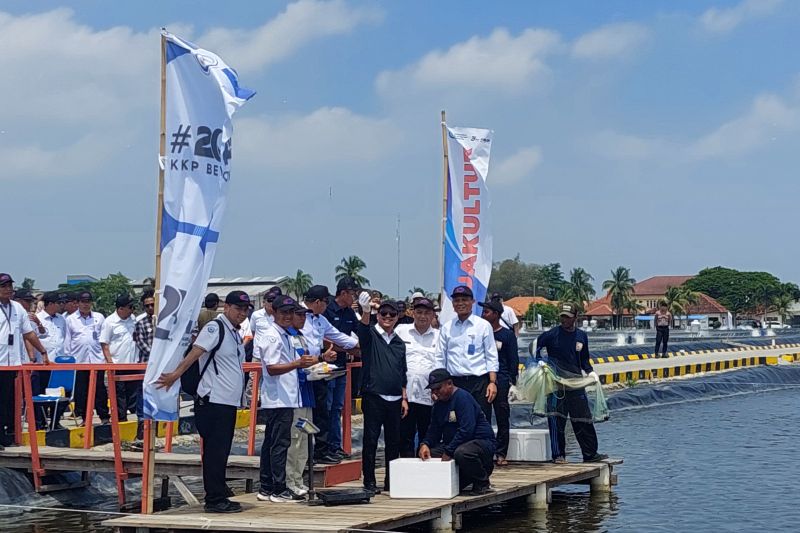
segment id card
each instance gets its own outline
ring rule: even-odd
[[[476,349],[475,344],[472,344],[472,343],[468,345],[468,355],[474,355],[476,351]]]
[[[9,334],[8,336],[8,340],[7,345],[9,346],[13,346],[14,344],[14,336],[13,334]]]

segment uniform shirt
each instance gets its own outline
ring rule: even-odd
[[[101,344],[107,344],[114,363],[123,364],[138,363],[138,358],[137,349],[133,337],[135,326],[135,319],[131,316],[124,320],[114,311],[103,323],[99,339]]]
[[[510,306],[502,305],[504,310],[501,316],[500,325],[505,328],[512,329],[519,321],[514,310]]]
[[[442,445],[448,456],[453,457],[457,448],[461,445],[472,440],[483,440],[490,449],[490,453],[494,453],[496,442],[493,430],[476,400],[465,390],[458,388],[447,402],[439,401],[435,402],[431,414],[431,421],[426,435],[422,442],[432,449]]]
[[[494,337],[498,352],[499,365],[499,369],[497,377],[499,383],[505,386],[516,383],[519,370],[519,358],[517,338],[512,329],[501,328],[494,332]]]
[[[466,320],[460,321],[456,316],[441,327],[436,357],[439,362],[454,376],[482,376],[490,372],[495,372],[499,370],[498,356],[492,327],[485,319],[471,314]]]
[[[207,323],[197,336],[194,345],[202,348],[205,352],[199,359],[200,372],[204,368],[209,356],[209,352],[218,344],[220,332],[220,322],[224,332],[223,341],[213,360],[202,377],[198,386],[198,396],[202,398],[208,395],[209,402],[240,407],[244,386],[244,372],[242,366],[245,360],[245,355],[239,328],[233,326],[223,313],[217,318],[218,322],[213,320]]]
[[[540,335],[537,340],[536,358],[541,359],[541,349],[546,348],[548,362],[556,368],[557,372],[565,377],[573,377],[580,376],[583,369],[587,374],[593,372],[588,346],[588,336],[583,330],[577,329],[571,332],[566,331],[560,326],[556,326]]]
[[[315,394],[313,387],[313,382],[307,379],[307,373],[302,370],[298,370],[297,374],[301,400],[301,404],[303,408],[312,408],[316,407]],[[287,330],[290,336],[290,342],[298,356],[305,355],[310,355],[307,341],[301,332],[293,328]]]
[[[327,340],[347,350],[354,348],[357,344],[357,340],[352,337],[341,332],[333,326],[324,315],[307,314],[305,323],[301,331],[306,340],[310,355],[320,355],[323,347],[323,340]]]
[[[24,342],[23,335],[34,331],[29,320],[28,315],[23,306],[16,302],[10,301],[8,305],[0,304],[0,365],[5,366],[16,366],[22,364],[24,358],[27,363],[27,356],[23,358],[24,351]]]
[[[103,314],[92,311],[89,316],[84,317],[78,311],[66,318],[65,355],[74,357],[77,363],[96,363],[101,364],[106,362],[99,341],[100,334],[104,319]]]
[[[395,333],[406,343],[407,381],[407,397],[409,402],[427,405],[433,405],[430,391],[426,389],[430,372],[438,367],[436,353],[439,335],[439,330],[431,327],[423,334],[419,333],[413,324],[396,326]]]
[[[356,330],[356,326],[359,322],[353,309],[349,307],[341,307],[335,300],[331,300],[324,314],[325,318],[327,318],[331,325],[345,335],[350,335]],[[339,368],[345,368],[347,361],[347,354],[343,351],[337,351],[337,359],[335,363]]]
[[[250,317],[250,325],[254,343],[258,342],[263,343],[263,337],[274,322],[273,317],[267,314],[265,309],[262,308],[253,312]]]
[[[47,352],[49,360],[54,361],[56,357],[64,355],[64,347],[66,331],[66,322],[64,318],[61,314],[56,314],[51,316],[43,310],[37,313],[37,316],[47,332],[38,335],[42,344]],[[37,350],[37,361],[41,361],[41,355]]]
[[[261,342],[254,346],[254,353],[257,352],[261,360],[263,375],[261,386],[261,406],[267,408],[298,408],[302,406],[301,392],[299,384],[298,369],[278,375],[269,375],[268,366],[282,364],[288,364],[299,358],[291,342],[289,333],[275,323],[266,332]]]

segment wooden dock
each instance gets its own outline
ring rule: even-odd
[[[459,496],[450,500],[414,499],[392,499],[384,494],[374,497],[370,504],[331,507],[258,502],[254,493],[234,497],[245,507],[242,513],[224,515],[204,513],[202,507],[195,505],[149,515],[132,515],[105,521],[103,525],[114,528],[117,533],[146,533],[152,531],[173,531],[200,530],[212,532],[232,531],[249,532],[316,533],[361,530],[392,530],[430,521],[432,530],[438,532],[453,531],[461,527],[461,513],[515,499],[525,498],[534,508],[544,509],[548,506],[550,489],[565,484],[590,484],[593,490],[607,492],[616,479],[611,469],[622,460],[610,460],[602,463],[576,463],[561,465],[546,463],[519,463],[496,469],[491,479],[494,492],[481,496]],[[361,482],[349,482],[338,487],[359,487]],[[381,469],[378,474],[379,479],[383,474]]]

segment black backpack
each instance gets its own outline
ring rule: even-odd
[[[221,346],[225,335],[224,326],[220,320],[214,318],[213,322],[216,322],[219,328],[219,337],[218,341],[214,347],[209,353],[209,355],[201,371],[198,358],[181,376],[181,389],[186,393],[196,398],[199,384],[209,365],[214,359],[217,352]],[[190,345],[183,357],[185,357],[190,352],[194,345]],[[218,373],[216,363],[214,360],[214,368],[216,373]]]

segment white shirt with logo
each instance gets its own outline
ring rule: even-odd
[[[433,405],[430,390],[426,389],[430,372],[438,368],[436,354],[439,337],[439,330],[431,327],[424,333],[420,334],[413,324],[403,324],[396,327],[395,332],[406,344],[407,378],[407,397],[409,402],[427,405]]]
[[[16,366],[22,364],[23,360],[28,363],[27,356],[23,357],[24,352],[25,354],[23,335],[34,331],[32,327],[27,313],[22,305],[12,300],[6,305],[1,304],[0,315],[0,366]]]
[[[438,363],[454,376],[482,376],[490,372],[497,372],[499,368],[498,354],[492,326],[484,319],[473,314],[462,322],[456,317],[447,322],[441,327],[436,355]]]
[[[135,326],[135,319],[131,316],[124,320],[115,312],[105,320],[101,329],[100,340],[100,344],[107,344],[111,356],[114,363],[121,364],[130,364],[138,362],[138,355],[136,346],[133,338],[133,334]]]
[[[239,328],[234,327],[224,314],[220,314],[216,319],[207,323],[199,333],[193,345],[203,348],[205,352],[199,359],[199,367],[201,372],[209,358],[209,353],[217,344],[219,340],[220,328],[219,320],[224,331],[223,341],[213,360],[208,366],[198,385],[198,396],[202,397],[209,396],[208,401],[219,404],[230,405],[238,407],[241,405],[244,386],[244,372],[242,366],[245,361],[245,353]]]
[[[269,375],[267,366],[290,363],[297,359],[298,355],[292,345],[289,334],[277,324],[273,324],[264,334],[258,344],[254,344],[254,356],[257,351],[261,360],[263,375],[261,386],[261,398],[262,406],[266,408],[298,408],[302,406],[299,384],[298,369],[279,375]]]
[[[85,317],[78,311],[66,318],[65,355],[74,357],[77,363],[91,363],[100,364],[105,362],[99,340],[104,318],[100,312],[92,312]]]
[[[513,308],[504,304],[503,307],[503,312],[501,316],[500,325],[507,329],[512,329],[519,321]]]
[[[47,352],[50,361],[55,361],[56,357],[64,355],[64,347],[66,332],[66,319],[60,314],[49,315],[45,310],[37,312],[37,316],[47,332],[43,334],[39,334],[40,341]],[[41,355],[37,350],[37,360],[41,362]]]

